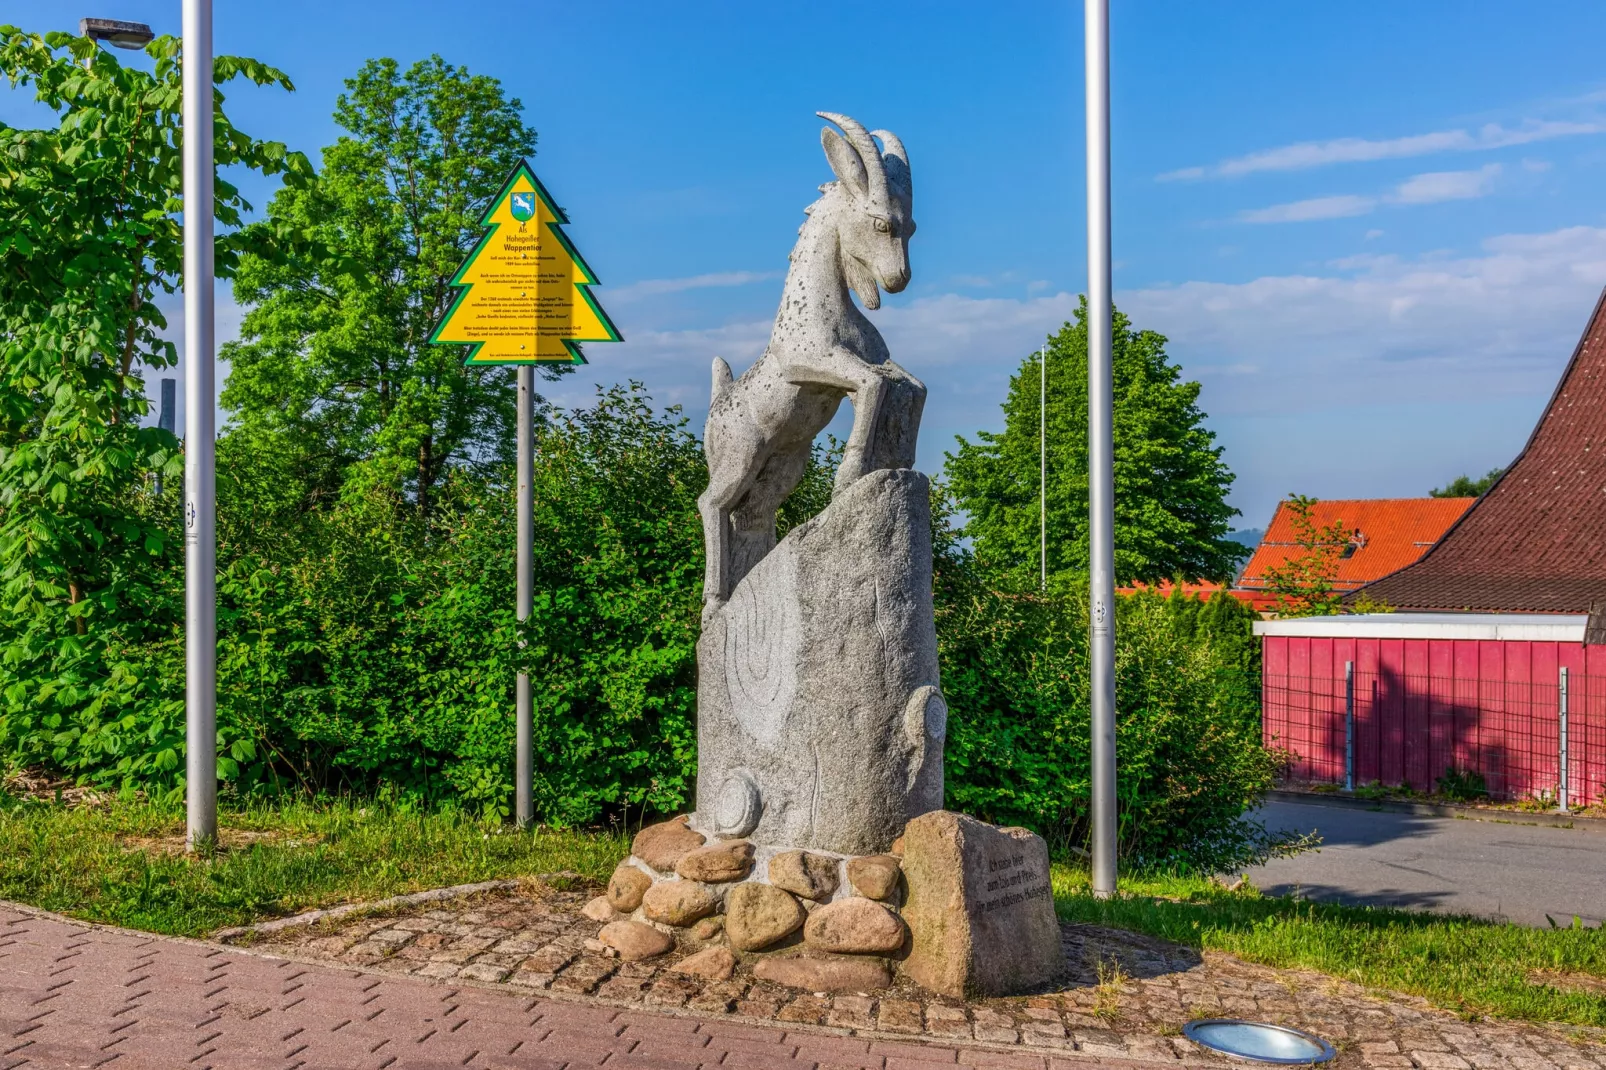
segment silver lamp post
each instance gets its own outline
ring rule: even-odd
[[[1110,188],[1109,0],[1085,0],[1086,157],[1087,179],[1090,541],[1090,644],[1092,685],[1091,744],[1092,891],[1097,898],[1114,895],[1117,881],[1116,850],[1117,841],[1114,650],[1114,529],[1111,234]]]
[[[216,603],[213,240],[214,190],[212,0],[184,0],[182,65],[186,435],[185,440],[185,474],[187,845],[190,851],[217,841],[216,725]]]
[[[1046,570],[1047,550],[1046,525],[1046,346],[1040,348],[1040,532],[1040,590],[1046,591]]]

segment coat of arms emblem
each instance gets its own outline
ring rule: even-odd
[[[524,230],[526,222],[535,216],[535,194],[531,192],[515,192],[511,194],[510,207],[511,214],[520,224],[520,230]]]

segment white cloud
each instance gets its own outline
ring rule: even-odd
[[[1238,219],[1242,222],[1262,224],[1314,221],[1349,217],[1367,214],[1375,209],[1377,202],[1375,198],[1355,195],[1340,195],[1309,199],[1240,212]]]
[[[1493,163],[1476,170],[1437,172],[1418,174],[1400,184],[1389,199],[1396,204],[1430,204],[1451,200],[1472,199],[1484,196],[1492,190],[1494,181],[1501,171],[1501,164]]]
[[[1606,227],[1577,226],[1547,233],[1494,236],[1471,254],[1415,257],[1359,255],[1336,259],[1319,272],[1117,291],[1116,299],[1137,325],[1169,336],[1169,356],[1205,386],[1200,401],[1240,477],[1232,495],[1255,523],[1291,488],[1330,497],[1420,493],[1463,470],[1482,470],[1509,460],[1555,382],[1606,279]],[[915,299],[894,297],[873,317],[897,361],[922,378],[929,388],[918,463],[924,471],[938,472],[955,436],[1001,426],[1001,405],[1018,362],[1075,312],[1075,293],[980,298],[953,293]],[[742,371],[762,352],[771,331],[769,316],[690,330],[666,330],[627,309],[620,319],[627,342],[590,348],[592,364],[541,390],[561,405],[590,405],[595,384],[641,379],[660,405],[679,404],[699,432],[709,403],[710,361],[717,353]],[[240,313],[223,290],[218,295],[219,340],[233,336]],[[182,342],[182,314],[174,298],[169,335]],[[852,411],[846,406],[833,430],[844,435]]]
[[[1381,204],[1420,205],[1482,197],[1493,191],[1495,178],[1502,172],[1501,164],[1490,164],[1475,170],[1422,173],[1405,180],[1384,196],[1340,195],[1312,198],[1258,209],[1244,210],[1237,217],[1240,222],[1266,224],[1315,221],[1351,217],[1369,214]],[[1375,236],[1370,230],[1367,237]]]
[[[644,280],[616,288],[607,288],[604,292],[609,302],[624,303],[641,298],[683,292],[696,289],[737,287],[780,278],[781,272],[728,271],[680,278]]]
[[[1336,164],[1422,156],[1453,151],[1485,151],[1563,137],[1594,134],[1606,131],[1606,122],[1598,120],[1581,121],[1529,120],[1514,129],[1490,123],[1474,131],[1458,129],[1388,139],[1342,138],[1323,141],[1307,141],[1251,153],[1206,167],[1195,166],[1161,174],[1157,179],[1165,181],[1239,177],[1255,173],[1297,171]]]
[[[1606,279],[1606,228],[1574,227],[1547,233],[1496,237],[1484,242],[1478,255],[1404,260],[1391,257],[1354,257],[1335,263],[1336,274],[1269,276],[1238,283],[1191,282],[1178,286],[1117,293],[1117,299],[1134,320],[1169,336],[1172,352],[1193,375],[1204,368],[1249,363],[1261,369],[1253,390],[1207,397],[1206,408],[1214,414],[1334,409],[1368,402],[1440,400],[1450,398],[1497,399],[1508,394],[1548,393]]]

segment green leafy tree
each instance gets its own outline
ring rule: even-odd
[[[1437,498],[1480,497],[1485,494],[1503,474],[1506,469],[1498,467],[1489,471],[1482,477],[1474,479],[1465,474],[1460,475],[1443,487],[1430,490],[1430,496]]]
[[[25,129],[0,125],[0,634],[6,647],[0,662],[0,750],[18,750],[28,759],[73,769],[81,763],[173,771],[183,764],[174,739],[172,703],[165,707],[168,729],[147,722],[151,734],[131,747],[127,707],[151,661],[138,646],[177,619],[176,493],[159,502],[143,488],[152,471],[178,475],[177,443],[171,434],[141,424],[148,410],[141,369],[171,367],[175,357],[159,302],[178,289],[182,267],[181,69],[178,40],[163,36],[146,47],[155,70],[129,69],[90,39],[63,33],[34,34],[0,25],[0,70],[13,89],[31,90],[34,100],[59,117],[55,128]],[[311,169],[305,158],[236,129],[223,111],[223,94],[213,93],[217,163],[301,181]],[[217,271],[229,275],[246,240],[237,229],[248,206],[231,182],[216,183]],[[293,88],[283,73],[249,58],[217,57],[213,79]]]
[[[250,309],[242,323],[241,340],[224,350],[232,371],[222,399],[241,430],[292,454],[292,471],[311,499],[334,495],[352,479],[413,498],[421,515],[429,514],[432,492],[449,468],[511,458],[514,410],[510,368],[463,366],[464,348],[430,346],[430,332],[454,295],[449,281],[481,232],[478,216],[517,160],[534,152],[536,133],[522,122],[522,103],[505,95],[498,80],[451,66],[436,55],[402,72],[394,60],[371,60],[347,83],[333,116],[345,133],[325,151],[317,180],[278,192],[254,233],[290,249],[291,256],[245,256],[235,283],[235,298]]]
[[[1261,744],[1257,661],[1249,623],[1254,616],[1226,595],[1202,603],[1142,593],[1117,599],[1116,645],[1119,853],[1129,864],[1210,871],[1245,865],[1287,851],[1292,844],[1244,817],[1275,783],[1279,758]],[[936,613],[943,688],[951,710],[945,754],[946,806],[996,823],[1025,825],[1045,836],[1056,854],[1082,849],[1090,831],[1090,674],[1085,584],[1048,592],[1001,593],[961,546],[939,529],[936,558]]]
[[[139,370],[171,366],[175,348],[159,335],[166,323],[157,300],[176,291],[182,270],[179,42],[167,36],[149,44],[154,73],[125,68],[88,38],[62,33],[35,35],[6,25],[0,28],[0,70],[14,88],[26,88],[61,120],[53,130],[0,127],[0,520],[0,556],[5,602],[12,611],[62,604],[80,633],[95,612],[112,613],[125,588],[138,582],[142,559],[161,551],[166,534],[136,518],[126,497],[153,468],[178,472],[174,436],[140,424],[148,409]],[[257,142],[230,123],[216,94],[217,163],[303,178],[307,161],[276,143]],[[234,268],[242,238],[231,232],[248,206],[229,182],[217,182],[217,218],[226,231],[218,246],[217,271],[226,275]],[[242,76],[259,84],[292,87],[283,73],[252,60],[220,56],[214,68],[217,83]]]
[[[1119,582],[1158,581],[1173,577],[1224,579],[1231,576],[1241,548],[1226,538],[1234,510],[1225,500],[1233,479],[1197,404],[1200,384],[1181,380],[1180,368],[1168,362],[1163,335],[1135,329],[1117,310],[1113,325],[1116,575]],[[1036,587],[1039,556],[1039,357],[1033,353],[1013,378],[1004,408],[1005,430],[1000,434],[981,432],[974,443],[960,438],[957,451],[948,455],[946,472],[980,564],[1012,587]],[[1088,410],[1086,300],[1075,318],[1050,339],[1047,349],[1048,561],[1050,575],[1063,584],[1086,575],[1088,568]]]

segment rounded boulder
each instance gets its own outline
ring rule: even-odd
[[[742,880],[751,872],[755,851],[753,844],[744,840],[732,840],[694,849],[681,857],[674,869],[683,879],[713,883],[726,883]]]
[[[826,952],[849,953],[890,953],[902,947],[907,932],[899,916],[881,904],[866,898],[851,897],[822,906],[809,915],[804,933],[805,942],[810,948]]]
[[[673,949],[674,941],[672,937],[649,925],[630,920],[621,920],[604,925],[598,936],[600,943],[615,950],[622,961],[638,961],[664,954]]]
[[[655,870],[661,872],[673,872],[681,859],[689,852],[704,845],[705,837],[687,826],[687,817],[683,816],[644,828],[633,839],[631,851],[633,855]]]
[[[618,912],[628,914],[641,905],[643,895],[652,885],[652,878],[640,869],[627,863],[621,863],[610,878],[606,893],[609,902]]]
[[[895,897],[901,875],[900,860],[892,855],[875,855],[852,858],[847,864],[848,879],[854,890],[860,895],[877,900],[887,900]]]
[[[773,886],[754,883],[741,883],[731,890],[726,900],[725,931],[732,948],[743,951],[756,951],[776,944],[801,928],[807,915],[798,900],[785,890]]]
[[[731,978],[737,963],[736,957],[729,949],[722,947],[712,947],[696,953],[668,968],[667,972],[682,974],[717,981],[726,981]]]
[[[641,900],[641,908],[649,919],[677,926],[688,926],[715,913],[719,905],[717,897],[707,888],[699,883],[687,880],[659,882],[648,889]]]
[[[771,883],[805,899],[819,901],[829,899],[839,886],[838,861],[833,857],[796,850],[784,852],[773,857],[768,864],[768,878]]]
[[[880,959],[830,956],[797,955],[784,957],[765,957],[754,966],[754,975],[762,980],[811,992],[868,992],[891,985],[891,975],[888,966]]]

